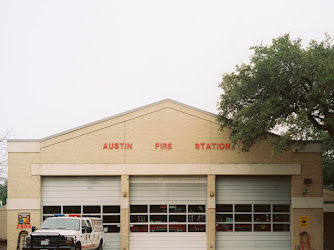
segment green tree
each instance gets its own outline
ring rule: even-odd
[[[2,205],[6,205],[7,197],[7,180],[5,180],[4,183],[0,184],[0,201],[2,201]]]
[[[324,171],[323,174],[323,178],[324,186],[328,186],[334,188],[334,142],[328,135],[324,134],[323,137],[319,138],[323,140],[323,152],[324,150],[323,158],[323,167]]]
[[[272,45],[260,45],[252,47],[253,53],[250,59],[250,63],[237,66],[235,72],[223,75],[223,80],[220,86],[223,91],[220,102],[218,119],[221,123],[221,129],[227,128],[231,130],[230,140],[234,146],[239,143],[244,151],[248,151],[253,144],[259,140],[266,139],[271,143],[276,154],[288,149],[293,144],[312,139],[324,140],[324,154],[325,180],[334,184],[333,148],[334,132],[334,49],[331,38],[327,35],[323,42],[311,41],[307,47],[303,49],[300,38],[294,40],[287,34],[272,40]],[[269,132],[277,132],[281,136],[270,136]]]
[[[7,159],[7,149],[6,144],[8,136],[9,138],[10,131],[6,131],[6,132],[0,135],[0,201],[1,199],[3,205],[7,204],[6,203],[7,197],[7,177],[6,179],[7,173],[8,162]]]

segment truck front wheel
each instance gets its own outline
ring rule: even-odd
[[[76,243],[75,250],[81,250],[81,244],[79,242],[77,245]]]
[[[100,250],[103,250],[103,245],[102,241],[101,241],[98,248],[96,249]]]

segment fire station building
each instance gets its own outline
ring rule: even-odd
[[[249,152],[242,152],[240,147],[232,148],[228,130],[221,130],[214,114],[168,99],[38,140],[8,140],[9,163],[8,171],[7,232],[8,249],[15,249],[21,232],[31,232],[31,226],[38,226],[45,218],[60,214],[102,217],[105,234],[105,249],[138,250],[167,250],[171,249],[214,250],[250,249],[257,250],[291,250],[300,244],[300,232],[306,232],[312,249],[323,249],[323,226],[322,143],[310,141],[301,151],[293,148],[277,157],[272,157],[270,146],[265,142],[260,142],[253,146]]]

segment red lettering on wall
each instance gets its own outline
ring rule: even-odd
[[[30,224],[17,224],[16,229],[23,229],[32,228]]]
[[[133,148],[133,144],[131,143],[104,143],[103,149],[131,149]]]
[[[231,147],[230,143],[195,143],[194,147],[196,148],[194,149],[208,149],[212,150],[227,149],[231,149]]]
[[[155,143],[155,149],[159,149],[157,148],[162,149],[170,149],[168,150],[172,149],[172,143]]]

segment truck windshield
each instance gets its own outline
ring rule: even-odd
[[[66,219],[59,218],[55,219],[46,219],[42,224],[39,229],[58,229],[71,230],[75,230],[79,231],[80,227],[80,221],[77,219]]]

